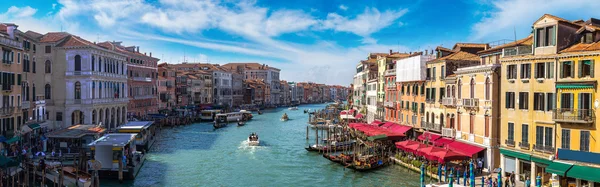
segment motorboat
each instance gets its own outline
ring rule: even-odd
[[[202,121],[214,121],[217,114],[221,113],[221,110],[203,110],[199,113],[201,113],[201,115],[200,117]]]
[[[260,115],[264,114],[263,113],[263,112],[259,110],[259,111],[256,112]]]
[[[251,146],[259,146],[260,143],[258,135],[255,133],[251,133],[249,137],[248,138],[248,145]]]
[[[245,124],[245,122],[243,121],[239,121],[237,122],[238,126],[244,126]]]
[[[289,119],[286,113],[285,112],[281,118],[281,121],[285,121],[289,120]]]
[[[287,108],[290,110],[298,110],[298,107],[289,107],[291,108]]]
[[[217,114],[215,118],[217,118],[215,120],[217,121],[226,123],[231,122],[243,121],[247,121],[253,118],[251,112],[245,110],[241,110],[238,112],[234,112]]]

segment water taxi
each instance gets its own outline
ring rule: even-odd
[[[115,178],[121,180],[125,179],[130,180],[134,180],[146,158],[144,154],[136,149],[135,141],[136,133],[111,133],[105,135],[102,137],[89,144],[94,162],[99,162],[101,166],[98,171],[100,178]]]
[[[289,118],[286,113],[284,113],[280,120],[282,121],[286,121],[290,119]]]
[[[148,151],[153,144],[155,143],[156,139],[156,135],[158,128],[153,121],[131,121],[126,124],[122,125],[116,129],[116,133],[137,133],[136,138],[136,146],[137,150],[143,151],[144,153]]]
[[[258,146],[260,143],[258,135],[256,133],[252,133],[248,138],[248,145],[251,146]]]

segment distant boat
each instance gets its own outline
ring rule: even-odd
[[[259,110],[259,111],[256,112],[260,115],[264,114],[263,113],[263,112]]]
[[[289,120],[289,119],[286,113],[285,112],[281,118],[281,121],[285,121]]]
[[[298,107],[289,107],[291,108],[287,108],[290,110],[298,110]]]
[[[245,122],[241,121],[240,120],[237,124],[239,125],[237,126],[244,126],[245,124]]]
[[[256,133],[252,133],[248,138],[248,145],[251,146],[259,146],[260,143],[258,135]]]

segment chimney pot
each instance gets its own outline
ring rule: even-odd
[[[139,46],[136,47],[137,50],[136,50],[139,54]]]
[[[152,57],[152,52],[148,53],[150,54],[150,57]]]
[[[389,52],[390,55],[392,55],[392,49],[390,49]]]

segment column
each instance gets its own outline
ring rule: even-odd
[[[519,181],[519,177],[516,177],[517,176],[519,176],[520,172],[520,160],[519,158],[515,158],[515,173],[514,171],[515,175],[516,175],[515,178],[515,181]]]
[[[536,163],[532,161],[531,164],[531,173],[529,179],[530,177],[530,181],[532,181],[531,184],[533,186],[535,186],[537,173],[536,168]]]
[[[500,154],[500,166],[499,166],[502,170],[501,174],[503,179],[505,176],[506,178],[505,173],[505,169],[504,165],[505,161],[505,156],[502,154]]]
[[[576,187],[581,187],[581,179],[576,179]]]

